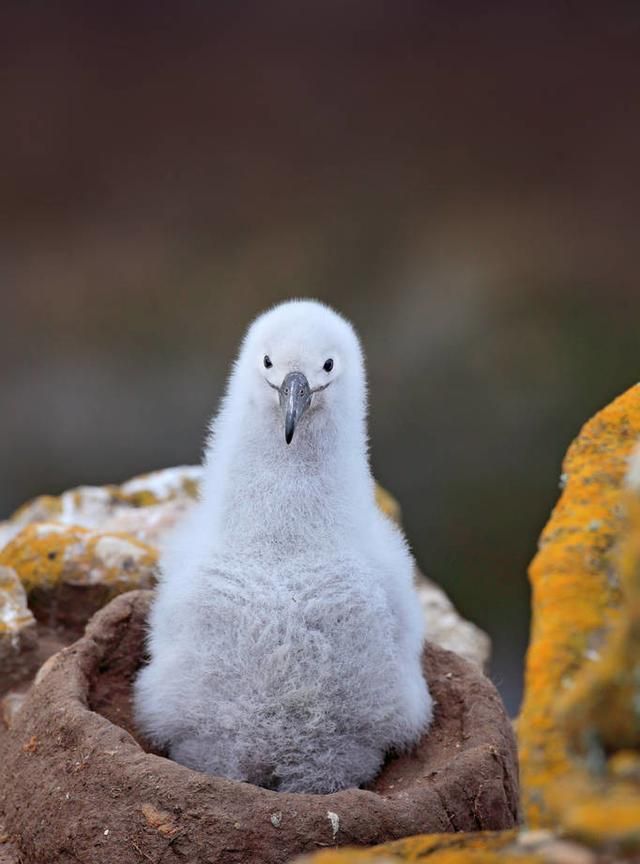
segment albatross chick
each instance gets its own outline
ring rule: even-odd
[[[269,310],[251,325],[242,344],[208,442],[201,500],[175,533],[161,563],[161,575],[151,615],[148,645],[151,660],[135,681],[135,711],[139,728],[176,761],[194,769],[283,791],[326,793],[372,781],[390,750],[399,751],[412,746],[431,721],[432,701],[420,667],[424,623],[412,581],[413,562],[402,533],[377,509],[367,451],[365,374],[361,347],[352,326],[332,310],[316,301],[291,301]]]

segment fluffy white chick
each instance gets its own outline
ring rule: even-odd
[[[376,506],[367,448],[365,371],[359,340],[350,324],[327,306],[307,300],[286,302],[261,315],[248,329],[208,442],[201,499],[175,536],[161,563],[161,576],[152,610],[148,645],[151,658],[135,682],[135,712],[140,729],[157,745],[165,747],[173,760],[198,770],[283,791],[325,793],[366,783],[376,776],[388,751],[408,749],[428,726],[433,704],[420,666],[424,624],[412,580],[413,562],[402,533]]]

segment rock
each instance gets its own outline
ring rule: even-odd
[[[21,533],[31,525],[62,525],[74,530],[79,527],[110,534],[129,534],[152,549],[148,551],[155,556],[162,546],[168,532],[196,501],[202,472],[198,466],[183,466],[154,472],[136,477],[119,486],[92,487],[86,486],[70,490],[58,497],[42,496],[20,508],[9,521],[0,524],[0,562],[13,558],[16,547],[10,546],[10,553],[4,554],[2,547],[12,543],[19,533],[26,556],[30,556],[37,535],[33,527],[25,534]],[[437,644],[454,651],[483,669],[487,668],[490,655],[490,639],[478,628],[461,617],[442,589],[416,571],[416,584],[426,623],[428,638]],[[56,577],[57,569],[34,550],[33,556],[20,569],[21,578],[26,576],[30,593],[39,579],[48,584]],[[113,596],[113,591],[101,593],[96,587],[93,598],[87,597],[86,615],[72,598],[74,627],[82,626],[100,604],[100,599]],[[382,487],[376,486],[376,499],[381,509],[393,520],[400,524],[401,514],[398,502]],[[147,583],[130,581],[129,588],[144,587]],[[86,559],[85,553],[77,546],[80,558]],[[55,529],[43,527],[40,531],[52,533]],[[54,553],[55,549],[46,547],[46,555]],[[61,610],[65,604],[57,602],[56,610]],[[73,597],[80,599],[80,593],[76,590]],[[40,593],[36,591],[33,602],[37,600]]]
[[[0,566],[0,676],[7,685],[29,673],[34,671],[34,653],[37,637],[34,617],[27,605],[27,595],[15,570],[7,566]]]
[[[50,655],[77,638],[89,617],[117,594],[137,587],[150,587],[155,581],[156,551],[129,535],[100,532],[54,522],[40,522],[26,525],[0,551],[0,695],[12,688],[24,687],[37,669]],[[9,702],[4,702],[3,713],[7,712]]]
[[[612,555],[613,572],[619,583],[620,595],[620,614],[612,621],[610,634],[599,652],[594,652],[591,663],[586,665],[563,701],[561,713],[565,729],[575,748],[592,760],[603,760],[608,753],[617,775],[631,779],[640,773],[640,637],[640,482],[637,489],[630,489],[622,498],[625,508],[625,522],[624,533]]]
[[[90,616],[116,594],[139,587],[149,587],[154,583],[156,564],[156,550],[128,535],[93,531],[80,527],[51,522],[42,522],[25,526],[0,552],[0,566],[10,567],[16,572],[27,594],[30,609],[38,620],[51,625],[60,625],[73,629],[81,628]]]
[[[413,752],[390,760],[370,789],[352,789],[329,795],[301,795],[281,793],[202,774],[143,750],[132,725],[130,685],[142,659],[146,619],[151,593],[139,590],[118,597],[93,618],[84,637],[49,660],[0,743],[0,808],[5,813],[7,829],[17,836],[26,861],[62,861],[67,849],[86,864],[109,860],[121,863],[157,860],[171,847],[172,854],[185,860],[274,864],[325,845],[370,844],[420,832],[509,828],[518,818],[517,763],[512,728],[493,685],[474,667],[451,652],[429,645],[423,661],[437,704],[435,724]]]
[[[427,638],[439,646],[457,653],[486,672],[490,660],[491,644],[489,637],[474,624],[462,618],[442,589],[417,571],[416,576],[416,586],[423,613],[425,619]]]
[[[575,843],[563,840],[546,831],[513,831],[454,834],[434,834],[417,836],[363,850],[354,848],[321,852],[296,859],[295,864],[396,864],[400,861],[428,860],[430,864],[595,864],[599,860],[592,851]]]
[[[8,542],[26,525],[43,522],[53,522],[109,532],[126,532],[151,545],[161,545],[166,534],[197,499],[202,473],[201,466],[179,466],[137,476],[119,486],[111,485],[102,487],[84,486],[72,489],[59,496],[43,495],[20,507],[7,522],[0,523],[0,548]],[[398,502],[382,487],[376,485],[376,499],[379,507],[394,521],[400,523],[401,514]]]
[[[505,849],[512,845],[516,834],[512,829],[508,831],[456,834],[432,834],[415,836],[366,849],[352,848],[329,850],[303,856],[295,860],[294,864],[395,864],[399,861],[418,861],[423,859],[437,862],[441,860],[447,864],[492,864],[501,860]],[[538,864],[538,858],[523,862],[519,858],[520,864]]]
[[[607,850],[640,850],[640,684],[638,661],[640,651],[640,506],[623,484],[630,453],[640,434],[640,385],[626,392],[587,423],[569,450],[564,465],[565,489],[542,535],[538,553],[529,570],[533,593],[532,635],[527,657],[525,697],[518,728],[526,815],[530,826],[559,829],[566,835]]]
[[[25,526],[41,522],[52,522],[108,532],[129,533],[148,544],[157,545],[165,534],[196,499],[201,475],[201,467],[183,466],[158,471],[132,478],[120,486],[112,485],[101,487],[85,486],[70,490],[57,497],[41,496],[22,506],[7,522],[0,524],[0,547],[5,544]]]

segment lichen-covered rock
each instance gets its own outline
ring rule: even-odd
[[[25,526],[0,552],[0,565],[13,569],[25,589],[31,610],[39,621],[76,628],[83,626],[91,615],[117,594],[136,588],[152,586],[155,576],[157,553],[153,548],[126,534],[99,532],[76,526],[69,526],[53,522],[41,522]]]
[[[444,860],[462,864],[466,861],[492,861],[492,854],[503,849],[512,843],[517,833],[513,830],[499,832],[484,832],[457,834],[438,834],[419,835],[365,849],[349,848],[323,851],[296,859],[295,864],[395,864],[399,861],[415,861],[425,859],[438,861],[440,856],[444,853]],[[477,853],[484,857],[476,858]]]
[[[36,642],[36,630],[34,617],[28,607],[26,592],[13,568],[0,565],[0,679],[4,682],[9,683],[22,675],[25,670],[32,667],[32,652]]]
[[[552,805],[560,812],[566,830],[592,844],[640,850],[640,502],[635,491],[623,497],[628,526],[612,556],[614,571],[620,583],[621,600],[620,613],[611,623],[611,630],[594,662],[576,676],[576,682],[559,703],[559,718],[572,747],[582,758],[578,769],[551,793]],[[571,807],[562,797],[572,795]]]
[[[329,850],[296,859],[295,864],[396,864],[400,861],[414,861],[428,860],[430,864],[595,864],[599,859],[592,851],[576,843],[558,838],[552,832],[540,831],[513,831],[420,835],[366,849],[347,848],[340,850]]]
[[[198,466],[184,466],[166,469],[135,477],[119,486],[111,485],[100,487],[85,486],[70,490],[59,496],[41,496],[24,505],[6,523],[0,523],[0,561],[7,559],[2,550],[20,534],[22,544],[26,538],[31,542],[19,574],[28,579],[30,592],[39,578],[48,583],[58,580],[58,560],[55,556],[50,562],[41,555],[32,554],[35,528],[25,535],[23,529],[36,525],[63,525],[74,531],[83,528],[110,534],[128,534],[153,548],[154,555],[160,550],[170,530],[197,500],[203,470]],[[441,646],[458,653],[481,668],[486,669],[490,654],[490,640],[484,632],[461,617],[442,589],[416,571],[416,584],[425,619],[428,638]],[[383,512],[399,524],[401,515],[399,503],[382,487],[376,485],[376,501]],[[113,592],[103,594],[90,602],[86,616],[73,615],[77,623],[84,624],[102,598],[113,596]],[[128,587],[145,587],[144,581],[139,585],[132,582]],[[86,556],[82,552],[80,564],[86,564]],[[46,555],[54,554],[55,550],[46,548]],[[42,531],[54,532],[53,528],[42,527]],[[39,599],[37,590],[32,602]],[[11,544],[11,557],[15,547]],[[56,611],[63,607],[59,602]]]
[[[0,524],[0,548],[27,525],[43,522],[54,522],[65,525],[78,526],[107,532],[128,533],[151,545],[157,545],[169,530],[197,498],[202,469],[196,466],[181,466],[134,477],[120,486],[110,485],[102,487],[84,486],[64,492],[61,496],[41,496],[19,508],[8,521]]]
[[[575,749],[596,761],[605,759],[607,754],[626,754],[624,758],[625,768],[620,764],[617,774],[638,774],[630,768],[632,758],[640,763],[640,500],[635,492],[630,492],[624,499],[627,510],[628,527],[612,557],[616,575],[620,582],[621,602],[620,614],[612,624],[611,633],[590,665],[577,676],[575,685],[567,694],[560,707],[565,729]]]
[[[570,835],[606,849],[640,849],[640,767],[638,762],[640,737],[640,518],[624,484],[630,454],[640,434],[640,386],[633,387],[588,422],[569,450],[564,465],[565,489],[542,535],[538,553],[530,569],[533,598],[532,636],[527,658],[524,705],[518,724],[525,809],[530,825],[556,827]]]
[[[58,496],[42,495],[20,507],[7,522],[0,523],[0,548],[8,542],[26,525],[43,522],[53,522],[109,532],[123,532],[132,534],[142,541],[151,545],[161,545],[166,534],[197,499],[203,469],[199,466],[180,466],[160,470],[137,476],[120,485],[94,486],[82,486],[65,492]],[[397,501],[386,490],[376,486],[376,499],[379,507],[394,521],[400,523],[400,508]]]

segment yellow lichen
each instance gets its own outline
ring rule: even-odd
[[[150,574],[155,567],[157,554],[153,548],[125,534],[95,532],[78,526],[67,526],[56,523],[39,523],[27,526],[0,551],[0,565],[11,567],[15,570],[28,594],[35,589],[52,588],[62,582],[80,585],[100,584],[109,588],[108,597],[121,592],[150,584]]]
[[[572,774],[556,781],[548,790],[548,803],[562,833],[597,848],[626,852],[637,851],[640,847],[640,788],[636,782],[622,782],[607,773],[599,779],[585,767],[576,766]]]
[[[640,823],[640,787],[619,780],[605,768],[610,749],[637,746],[638,740],[632,705],[634,664],[628,651],[637,651],[637,628],[640,621],[636,601],[622,582],[638,581],[631,546],[626,545],[626,563],[620,561],[619,540],[627,535],[626,494],[623,484],[629,454],[640,434],[640,385],[628,391],[588,422],[568,452],[564,465],[565,489],[542,535],[539,551],[530,568],[532,591],[532,635],[526,663],[525,698],[518,726],[525,812],[531,826],[556,826],[571,834],[597,842],[599,837],[622,847],[635,841]]]
[[[189,477],[184,477],[182,484],[182,489],[185,495],[194,500],[198,498],[199,494],[199,484],[193,479]]]
[[[616,574],[619,578],[622,597],[622,611],[601,651],[576,679],[576,685],[564,698],[559,707],[567,734],[577,749],[596,760],[614,751],[640,749],[640,503],[633,492],[624,496],[629,524],[614,561]]]
[[[153,506],[159,503],[159,498],[155,493],[149,490],[141,490],[134,493],[126,494],[120,491],[114,492],[114,499],[134,507],[144,507]]]
[[[379,508],[391,519],[398,524],[401,524],[401,510],[398,501],[384,488],[377,484],[375,490],[376,498],[376,502]]]
[[[299,861],[315,864],[392,864],[399,861],[407,862],[427,860],[432,864],[503,864],[544,864],[544,856],[517,846],[517,835],[514,830],[500,832],[458,833],[419,835],[365,849],[345,848],[320,852]]]

